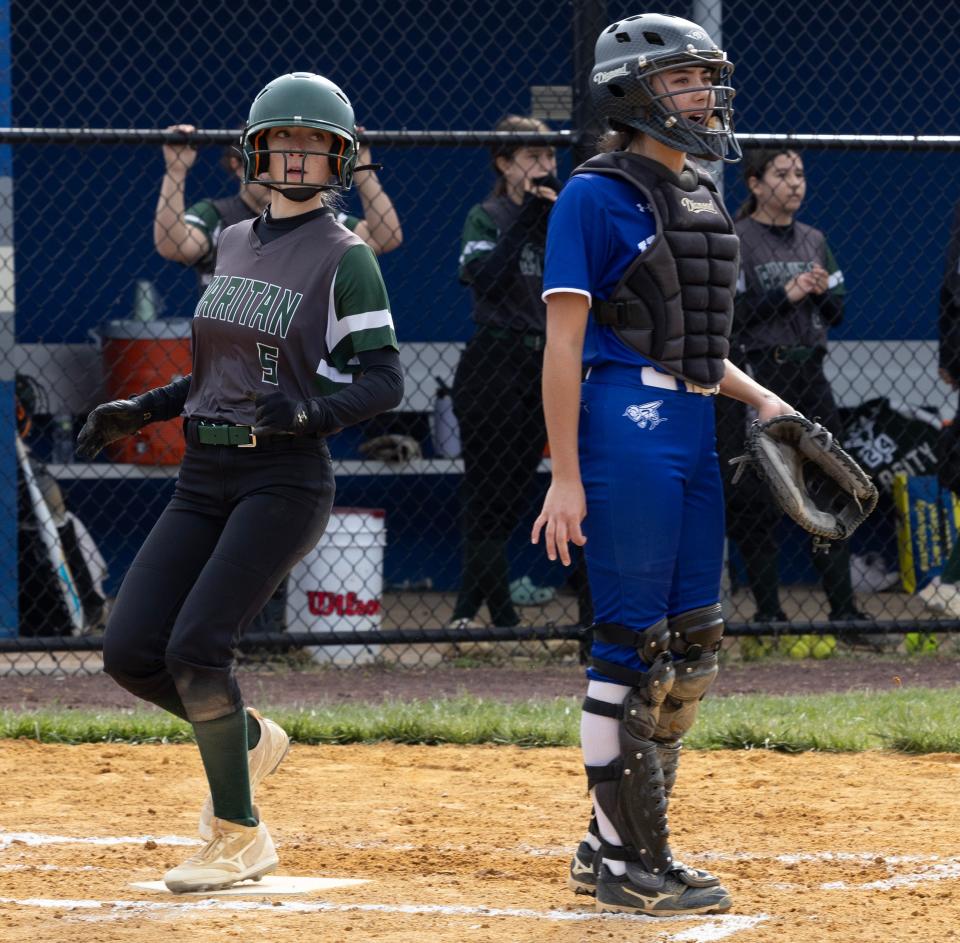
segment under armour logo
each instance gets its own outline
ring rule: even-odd
[[[623,415],[634,421],[640,429],[653,429],[663,422],[668,421],[666,417],[660,417],[659,410],[663,403],[662,399],[639,405],[628,406]]]

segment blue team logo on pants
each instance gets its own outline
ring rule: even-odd
[[[639,405],[632,405],[627,408],[623,415],[634,421],[640,429],[653,429],[663,422],[668,421],[666,417],[660,417],[659,409],[664,401],[659,400]]]

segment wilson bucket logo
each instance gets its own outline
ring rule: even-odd
[[[354,592],[342,593],[337,593],[322,591],[307,591],[309,612],[315,616],[367,616],[380,614],[381,608],[380,600],[376,599],[361,600]]]

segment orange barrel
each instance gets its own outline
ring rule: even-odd
[[[108,399],[126,398],[167,384],[192,372],[191,337],[192,318],[171,318],[146,321],[118,320],[108,322],[100,327],[105,387]],[[148,425],[135,436],[125,437],[107,448],[107,452],[112,461],[135,464],[172,465],[181,463],[185,448],[181,422],[177,420]]]

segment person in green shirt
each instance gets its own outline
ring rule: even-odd
[[[197,149],[187,144],[164,144],[163,149],[165,169],[154,217],[153,234],[155,248],[163,258],[191,267],[196,271],[201,295],[209,284],[216,266],[217,248],[222,230],[234,224],[260,215],[270,203],[270,190],[261,185],[244,181],[242,160],[233,146],[224,149],[221,164],[230,176],[240,182],[234,195],[220,198],[204,198],[186,207],[184,192],[187,177],[196,160]],[[364,212],[362,219],[337,209],[337,220],[362,239],[380,256],[402,245],[402,229],[393,202],[384,190],[376,173],[368,171],[357,176],[357,187]],[[372,164],[370,148],[362,144],[357,157],[359,166]],[[176,124],[166,129],[190,134],[196,128],[191,124]]]

